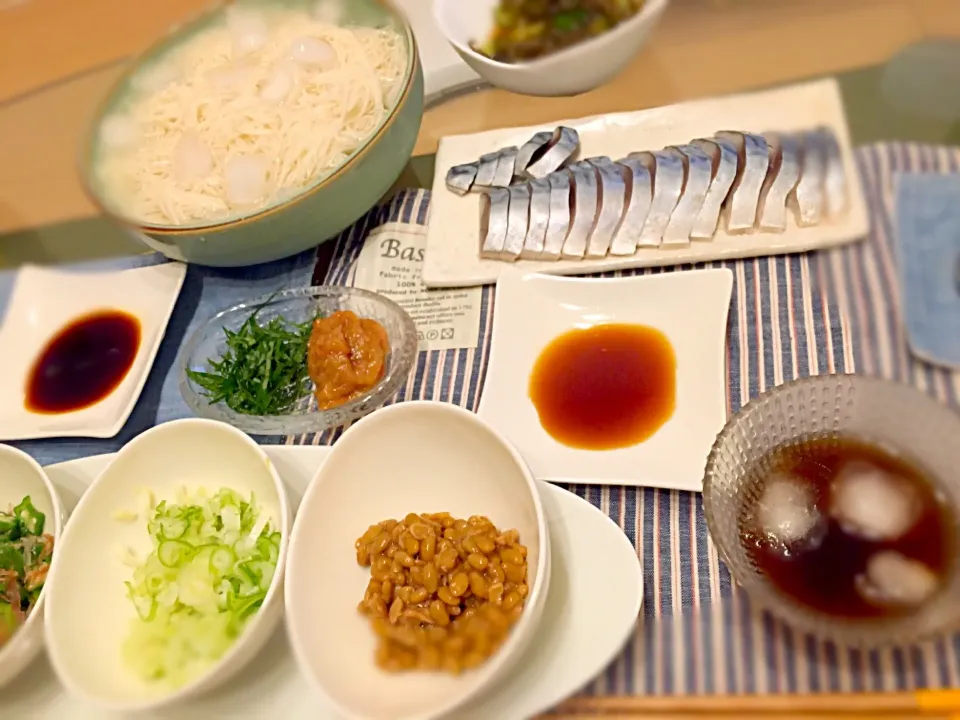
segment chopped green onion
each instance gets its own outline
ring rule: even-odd
[[[185,494],[177,504],[160,502],[146,525],[153,541],[153,550],[135,569],[127,590],[138,616],[123,647],[125,660],[141,678],[175,687],[183,685],[219,659],[238,638],[248,620],[262,605],[276,570],[281,538],[257,509],[252,496],[248,501],[233,490],[223,489],[211,497],[201,490],[192,496]]]

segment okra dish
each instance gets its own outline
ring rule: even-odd
[[[472,44],[474,50],[497,61],[515,63],[536,59],[600,35],[633,16],[642,8],[644,0],[501,0],[495,12],[493,29],[488,37]]]
[[[521,544],[517,530],[500,531],[487,517],[477,516],[459,520],[448,513],[410,514],[400,521],[390,519],[371,526],[355,543],[358,564],[370,568],[371,577],[358,610],[369,618],[378,640],[375,660],[377,665],[386,671],[431,670],[456,674],[479,667],[499,649],[522,613],[529,590],[527,579],[527,548]]]
[[[46,521],[45,515],[34,507],[30,497],[26,496],[17,505],[0,512],[0,648],[4,645],[25,622],[36,605],[45,584],[53,553],[54,541],[52,536],[44,532]]]

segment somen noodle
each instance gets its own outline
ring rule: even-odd
[[[149,224],[178,226],[213,221],[250,213],[291,195],[337,168],[373,134],[390,111],[402,86],[407,62],[405,39],[393,28],[344,27],[300,11],[275,11],[268,14],[232,8],[219,25],[203,30],[135,77],[132,102],[101,123],[95,172],[111,204],[124,215]]]

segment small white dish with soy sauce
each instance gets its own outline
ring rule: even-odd
[[[707,454],[727,417],[726,336],[734,274],[728,269],[718,268],[611,278],[569,278],[511,270],[498,279],[488,370],[477,413],[515,445],[538,480],[572,483],[622,484],[700,492]]]
[[[9,683],[28,667],[43,647],[43,615],[46,596],[44,586],[52,555],[56,550],[64,520],[62,505],[57,492],[44,471],[36,461],[21,450],[0,444],[0,573],[6,577],[0,585],[0,688]],[[14,605],[11,595],[18,596],[20,601]],[[15,575],[11,584],[9,575],[11,569]]]
[[[185,277],[186,265],[179,263],[163,263],[125,270],[104,272],[70,271],[27,265],[18,271],[0,328],[0,347],[4,348],[4,372],[0,378],[0,442],[53,437],[113,437],[120,431],[133,411],[153,364]]]

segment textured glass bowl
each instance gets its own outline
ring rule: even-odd
[[[189,408],[198,416],[223,421],[251,434],[284,435],[318,432],[354,421],[380,407],[407,381],[419,348],[414,320],[398,305],[382,295],[355,288],[332,286],[314,286],[284,290],[236,305],[218,313],[198,327],[185,343],[180,359],[180,391]],[[361,317],[376,320],[386,329],[390,345],[384,376],[372,389],[352,401],[328,410],[319,410],[313,397],[303,398],[288,414],[260,416],[237,413],[221,402],[211,404],[198,386],[187,375],[188,370],[205,371],[209,359],[221,357],[226,348],[224,329],[237,330],[257,307],[261,307],[258,317],[262,324],[279,315],[293,323],[303,323],[320,313],[326,315],[339,310],[349,310]]]
[[[728,421],[715,442],[707,462],[703,493],[704,510],[711,537],[732,575],[751,598],[798,629],[846,646],[870,646],[912,642],[951,628],[960,621],[960,560],[955,555],[942,590],[915,613],[904,618],[875,620],[840,620],[812,610],[779,591],[752,561],[740,541],[738,519],[743,502],[754,500],[755,487],[748,483],[750,469],[773,449],[805,439],[839,436],[853,437],[878,444],[919,464],[937,484],[946,503],[960,512],[960,415],[912,387],[880,379],[853,375],[829,375],[806,378],[786,383],[754,399]]]

